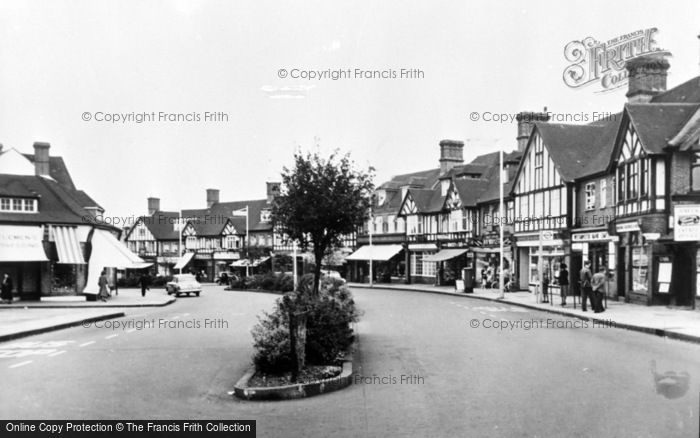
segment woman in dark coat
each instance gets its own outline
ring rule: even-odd
[[[103,270],[100,277],[98,281],[99,291],[98,295],[101,300],[106,302],[110,295],[108,286],[109,284],[105,270]]]
[[[4,301],[8,301],[8,303],[12,303],[13,299],[12,292],[13,287],[13,283],[11,278],[7,272],[3,276],[2,283],[0,289],[0,298]]]

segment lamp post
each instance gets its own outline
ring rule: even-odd
[[[179,256],[178,261],[183,256],[182,247],[182,214],[181,210],[177,212],[179,216],[178,219],[178,234],[179,238],[178,243],[178,248]],[[180,265],[179,272],[179,274],[182,274],[182,264],[178,264]]]
[[[374,198],[372,197],[370,201],[369,214],[370,221],[369,230],[369,284],[371,288],[373,285],[373,257],[372,240],[372,236],[374,223],[372,215],[372,203]]]

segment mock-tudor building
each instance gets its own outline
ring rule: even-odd
[[[144,267],[143,261],[124,247],[118,240],[119,230],[105,223],[103,208],[86,193],[76,188],[62,158],[50,155],[50,144],[38,142],[34,144],[34,154],[22,154],[13,148],[5,149],[0,146],[0,272],[9,274],[14,284],[13,296],[20,299],[37,299],[48,296],[85,294],[93,298],[97,292],[97,280],[102,270],[107,268],[113,276],[117,269]]]
[[[156,198],[148,198],[149,214],[138,219],[136,224],[130,229],[125,239],[130,248],[158,265],[158,273],[162,275],[171,275],[181,271],[202,273],[204,281],[213,281],[220,274],[237,267],[244,268],[248,265],[255,267],[268,262],[273,246],[273,229],[271,219],[272,200],[279,192],[279,183],[267,183],[267,197],[262,199],[228,202],[220,202],[218,189],[206,189],[206,208],[198,209],[187,209],[180,212],[160,211],[160,200]],[[248,255],[257,255],[254,261],[248,262]]]
[[[537,124],[531,135],[512,191],[515,201],[515,231],[518,265],[518,281],[521,288],[531,288],[538,283],[540,266],[555,278],[561,262],[569,263],[574,286],[578,284],[578,271],[585,260],[591,260],[595,268],[606,267],[608,271],[607,293],[610,297],[649,305],[658,304],[694,307],[697,294],[698,244],[700,235],[700,78],[694,78],[666,92],[667,60],[647,56],[628,62],[629,81],[628,102],[621,112],[603,121],[585,125]]]

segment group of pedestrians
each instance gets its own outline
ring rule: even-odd
[[[582,311],[586,312],[588,308],[587,304],[590,302],[590,306],[595,313],[600,313],[605,311],[603,304],[605,290],[606,276],[605,267],[601,265],[594,275],[591,270],[591,262],[587,260],[580,272],[580,283]],[[557,279],[560,289],[561,305],[563,307],[567,306],[566,299],[570,294],[569,272],[565,263],[561,263]],[[545,275],[543,282],[543,292],[547,298],[546,288],[548,285],[548,279]]]
[[[595,313],[600,313],[604,311],[603,301],[604,287],[606,279],[605,267],[601,265],[596,273],[592,275],[590,261],[584,261],[584,267],[580,270],[581,296],[582,309],[585,313],[587,310],[587,301],[590,301],[591,307]]]

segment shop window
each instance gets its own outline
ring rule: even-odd
[[[76,292],[77,280],[76,269],[75,265],[65,264],[52,264],[52,293],[60,295],[69,294],[75,294]]]
[[[595,192],[596,188],[595,183],[588,183],[585,187],[585,210],[591,210],[595,209],[595,199],[596,197]]]
[[[647,279],[648,275],[648,260],[645,248],[646,247],[638,246],[632,248],[632,291],[639,293],[647,293],[648,287],[648,283]]]
[[[423,276],[423,260],[422,262],[423,257],[422,253],[412,253],[411,256],[411,271],[412,275],[417,276]]]
[[[694,160],[692,164],[691,181],[691,189],[694,191],[700,191],[700,152],[695,152],[694,156]]]

